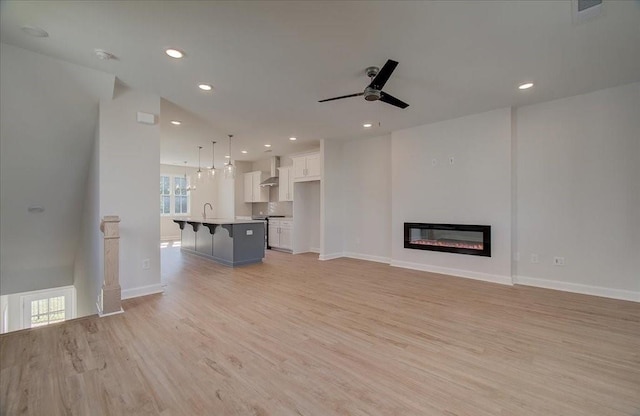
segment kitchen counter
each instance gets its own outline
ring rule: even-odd
[[[181,217],[172,219],[181,229],[181,250],[207,258],[228,266],[238,266],[262,262],[265,252],[265,221],[256,220],[218,218],[202,218]]]
[[[226,224],[240,224],[261,223],[261,220],[242,219],[224,218],[203,218],[181,217],[173,218],[173,222],[177,223],[184,222],[190,223],[213,224],[219,225]]]

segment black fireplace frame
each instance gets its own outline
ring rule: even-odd
[[[443,252],[491,257],[491,226],[483,225],[447,224],[424,223],[404,222],[404,248]],[[410,231],[412,228],[427,229],[448,230],[463,231],[482,232],[483,238],[483,250],[476,249],[452,247],[421,244],[412,244],[410,241]]]

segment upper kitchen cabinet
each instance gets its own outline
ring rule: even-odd
[[[261,187],[260,184],[267,176],[264,172],[258,171],[244,173],[244,202],[250,203],[255,202],[269,202],[269,187]]]
[[[278,200],[282,202],[283,201],[293,201],[293,182],[292,169],[291,165],[286,167],[278,167],[279,173]]]
[[[293,182],[299,182],[321,180],[320,157],[320,152],[313,152],[290,157],[293,159]]]

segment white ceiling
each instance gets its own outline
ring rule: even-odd
[[[205,124],[186,135],[187,127],[163,129],[163,163],[176,163],[191,154],[190,165],[196,160],[197,144],[204,145],[209,156],[211,139],[226,143],[226,133],[234,133],[234,159],[249,160],[264,159],[264,143],[272,144],[273,154],[286,154],[317,144],[318,139],[373,136],[417,125],[503,107],[539,102],[640,80],[640,1],[605,1],[602,16],[579,24],[572,23],[571,1],[470,1],[376,2],[298,1],[273,2],[147,1],[52,1],[40,2],[2,1],[0,21],[1,41],[116,75],[124,85],[159,94],[169,101],[161,115],[164,123],[188,113]],[[400,63],[384,90],[410,104],[404,111],[380,102],[365,102],[361,97],[320,104],[317,100],[362,91],[368,81],[363,70],[368,66],[381,66],[390,58]],[[19,28],[24,25],[39,26],[51,35],[43,39],[26,36]],[[184,50],[188,56],[180,61],[168,58],[163,52],[168,46]],[[118,56],[116,61],[99,61],[92,53],[98,47]],[[535,88],[523,92],[515,88],[523,81],[535,81]],[[214,85],[214,91],[206,94],[196,87],[201,81]],[[361,127],[365,120],[376,123],[368,132]],[[298,137],[297,147],[287,139],[291,136]],[[240,147],[249,151],[247,155],[239,154]]]

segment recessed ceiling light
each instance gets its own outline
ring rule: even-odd
[[[208,84],[199,84],[198,87],[202,90],[206,91],[210,91],[212,90],[212,86]]]
[[[264,146],[269,148],[270,146],[271,148],[271,144],[265,144]]]
[[[245,150],[242,150],[241,153],[245,154],[249,153]]]
[[[181,125],[181,121],[175,120],[171,120],[170,123],[177,126],[177,125]]]
[[[170,48],[165,50],[165,53],[169,56],[176,59],[180,59],[180,58],[184,57],[184,53],[181,51],[177,49]]]
[[[229,155],[225,155],[225,158],[230,159],[230,156]]]
[[[525,90],[530,88],[533,87],[534,84],[529,82],[530,83],[524,83],[518,86],[520,87],[517,87],[521,90]]]
[[[291,141],[295,141],[298,139],[295,137],[290,137],[289,140]]]
[[[22,26],[21,29],[23,32],[31,36],[36,37],[42,38],[47,37],[49,36],[48,32],[41,28],[33,26],[27,26],[29,25],[25,26]]]
[[[372,127],[372,123],[366,123],[362,125],[364,126],[362,127],[366,128],[370,128]]]

